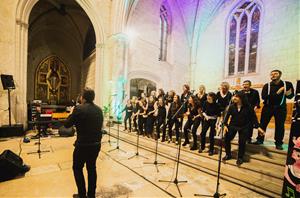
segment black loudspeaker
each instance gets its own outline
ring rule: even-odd
[[[59,131],[58,131],[60,136],[65,137],[69,137],[74,136],[75,132],[75,131],[74,127],[66,128],[63,126],[62,125],[59,129]]]
[[[24,131],[23,126],[22,124],[17,124],[13,125],[10,126],[8,125],[4,125],[0,127],[0,137],[7,137],[18,136],[22,136],[24,135]]]
[[[14,83],[13,76],[11,75],[1,74],[1,79],[2,85],[4,90],[13,89],[15,89],[15,85]]]
[[[27,166],[23,164],[23,159],[11,151],[9,150],[5,150],[0,156],[0,181],[5,181],[13,178],[28,171],[30,168]]]

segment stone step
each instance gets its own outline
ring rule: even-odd
[[[259,145],[247,144],[246,146],[245,161],[256,160],[270,163],[280,165],[278,166],[284,167],[285,165],[287,152],[286,151],[282,151],[275,149],[273,145],[272,146],[270,142],[267,142],[263,145]],[[237,156],[238,146],[238,140],[236,137],[232,142],[232,153],[234,157]],[[207,136],[206,143],[207,141],[206,146],[208,150],[209,145],[209,141]],[[215,148],[217,148],[218,142],[219,141],[215,140]],[[172,141],[175,142],[175,138],[174,135]],[[199,144],[200,140],[198,137],[198,142]]]
[[[242,185],[252,190],[267,196],[277,197],[280,196],[283,179],[284,166],[280,163],[272,163],[272,160],[276,162],[276,158],[268,160],[259,158],[267,158],[258,154],[252,154],[249,163],[244,163],[239,169],[235,164],[235,160],[229,160],[226,164],[222,163],[222,167],[221,169],[222,173],[221,177],[229,181],[239,185]],[[188,166],[191,166],[201,171],[212,175],[216,175],[218,155],[208,156],[207,153],[198,153],[194,151],[191,151],[187,148],[183,148],[180,162]],[[159,150],[159,155],[169,158],[175,159],[176,152],[177,146],[173,144],[164,143],[160,143]],[[141,148],[154,152],[155,141],[153,139],[147,138],[140,136],[140,144]],[[136,137],[135,133],[120,133],[121,140],[125,141],[130,144],[135,145]],[[113,130],[111,135],[115,136],[115,130]],[[235,149],[236,145],[233,144],[233,150]]]

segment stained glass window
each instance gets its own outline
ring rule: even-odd
[[[258,41],[259,24],[260,18],[260,12],[258,8],[256,8],[254,12],[253,12],[251,24],[251,31],[250,42],[249,63],[248,72],[255,72],[256,68],[257,51]]]
[[[259,26],[261,15],[260,8],[256,1],[257,0],[245,0],[242,4],[238,5],[236,9],[231,13],[230,21],[229,21],[227,47],[228,54],[227,75],[231,76],[257,72],[256,71],[257,55],[258,44]]]
[[[247,16],[248,15],[244,14],[241,20],[240,27],[239,43],[239,47],[238,54],[239,52],[238,59],[238,73],[244,73],[245,67],[245,61],[246,51],[247,33]]]
[[[160,9],[160,51],[159,60],[164,61],[166,61],[167,53],[167,42],[168,38],[169,26],[168,16],[167,9],[162,5]]]
[[[230,30],[229,47],[229,75],[233,75],[234,74],[235,62],[235,50],[236,44],[235,46],[236,40],[236,26],[237,24],[235,18],[232,18],[230,25]]]

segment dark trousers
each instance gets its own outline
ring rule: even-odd
[[[132,114],[126,114],[124,120],[125,130],[127,130],[127,120],[129,124],[129,129],[131,132],[131,118]]]
[[[247,141],[251,142],[252,141],[253,131],[253,127],[254,126],[250,125],[249,124],[248,135]]]
[[[180,136],[179,132],[180,124],[180,120],[176,118],[175,119],[171,119],[171,117],[168,124],[168,130],[169,140],[172,140],[172,130],[174,123],[175,125],[176,137],[176,141],[179,141],[179,134]]]
[[[285,132],[284,125],[286,118],[286,113],[287,115],[286,108],[284,107],[277,107],[264,105],[262,109],[260,124],[262,129],[265,131],[273,115],[275,118],[275,144],[277,145],[281,145],[283,144],[284,132]],[[264,140],[265,136],[260,136],[258,135],[256,140],[262,143],[264,142]]]
[[[134,116],[133,119],[133,126],[136,131],[137,129],[137,116]]]
[[[147,118],[142,117],[144,116],[139,116],[138,119],[138,126],[139,134],[144,135],[145,135],[145,128],[146,120]]]
[[[231,156],[231,142],[234,138],[238,131],[239,136],[238,145],[238,158],[244,159],[243,158],[243,157],[245,153],[246,141],[248,137],[248,131],[249,127],[247,126],[242,128],[238,128],[229,126],[228,128],[228,132],[225,135],[225,147],[226,155]]]
[[[88,191],[87,193],[88,197],[95,197],[96,183],[97,179],[96,164],[96,160],[98,156],[101,146],[99,145],[95,145],[97,146],[76,146],[73,153],[73,171],[78,191],[78,195],[81,197],[86,197],[86,192],[85,181],[83,173],[83,168],[85,163],[88,175]]]
[[[179,118],[180,125],[180,129],[182,132],[183,122],[183,117],[181,117],[182,118]]]
[[[201,122],[201,118],[196,118],[195,120],[189,119],[187,121],[184,126],[184,130],[185,142],[188,143],[189,143],[189,139],[188,134],[190,129],[192,132],[193,139],[193,143],[196,147],[197,143],[197,130]]]
[[[165,140],[166,133],[166,129],[165,118],[162,118],[158,117],[157,120],[156,130],[157,134],[157,138],[160,138],[160,129],[162,126],[162,140]]]
[[[148,135],[152,135],[153,133],[155,118],[153,115],[149,115],[146,120],[146,124],[145,128],[147,136]]]
[[[204,120],[202,124],[201,139],[201,149],[204,150],[205,148],[206,138],[206,134],[208,130],[209,129],[210,129],[209,138],[210,143],[209,150],[209,151],[213,152],[214,150],[214,137],[216,132],[216,128],[215,127],[217,120],[215,119],[212,119],[208,120]]]

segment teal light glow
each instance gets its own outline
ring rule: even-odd
[[[122,119],[123,101],[125,97],[125,90],[124,86],[126,81],[124,77],[125,76],[119,76],[115,85],[116,87],[116,95],[114,101],[113,107],[113,111],[115,118],[119,121],[123,120]]]

